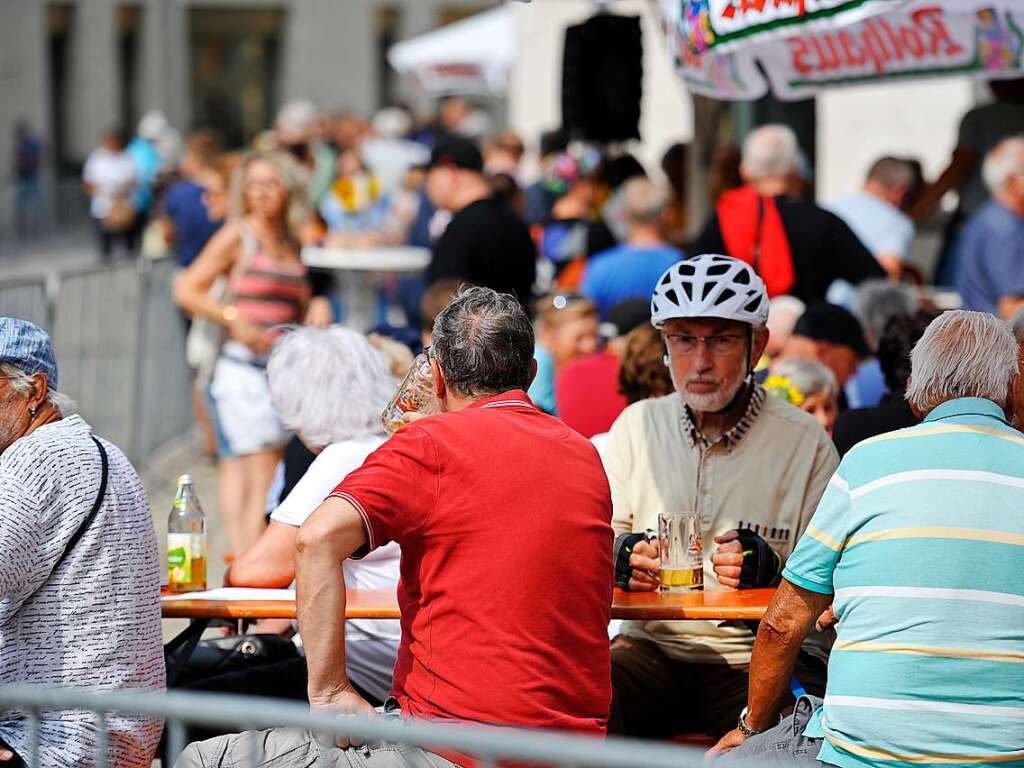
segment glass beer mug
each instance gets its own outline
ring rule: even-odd
[[[438,413],[440,408],[434,393],[431,369],[428,354],[422,353],[415,358],[412,366],[400,385],[396,393],[386,407],[381,417],[382,424],[389,435],[393,434],[406,424],[402,416],[408,412],[416,412],[426,415]]]
[[[664,513],[659,515],[658,524],[660,562],[659,578],[661,591],[678,592],[703,589],[703,550],[700,515],[696,512],[686,513]]]

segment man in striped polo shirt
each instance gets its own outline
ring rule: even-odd
[[[1006,325],[984,312],[948,312],[932,322],[912,352],[908,401],[925,419],[921,425],[867,439],[846,454],[783,573],[784,579],[760,628],[753,654],[748,704],[734,729],[716,747],[719,768],[753,759],[774,765],[825,764],[849,768],[872,766],[975,764],[1024,765],[1024,507],[1024,438],[1008,421],[1019,348]],[[801,640],[831,603],[838,623],[824,701],[804,696],[791,716],[775,727],[777,708],[792,673]]]

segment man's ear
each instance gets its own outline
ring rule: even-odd
[[[763,356],[770,337],[770,332],[768,328],[763,328],[754,332],[753,339],[750,364],[751,368],[755,368]]]
[[[447,387],[441,370],[435,358],[430,358],[430,363],[433,381],[435,397],[439,403],[444,401]]]
[[[535,358],[531,360],[531,372],[527,386],[527,390],[531,386],[536,377],[538,369],[538,364]]]
[[[907,401],[909,406],[911,410],[914,414],[919,420],[923,420],[926,413],[909,401]],[[912,377],[908,377],[906,383],[906,388],[905,392],[909,390],[911,386],[912,382]]]
[[[36,372],[29,377],[32,382],[32,390],[29,399],[32,407],[37,408],[41,406],[46,399],[48,391],[48,374],[41,372]]]

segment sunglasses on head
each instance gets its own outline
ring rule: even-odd
[[[551,305],[554,309],[559,310],[564,309],[574,303],[586,300],[586,297],[575,293],[570,293],[566,294],[557,294],[551,297],[550,298]]]

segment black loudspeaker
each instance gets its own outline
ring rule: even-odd
[[[563,60],[562,87],[562,126],[573,138],[602,143],[639,139],[640,102],[642,91],[642,39],[640,17],[622,16],[601,13],[580,24],[566,29]]]

